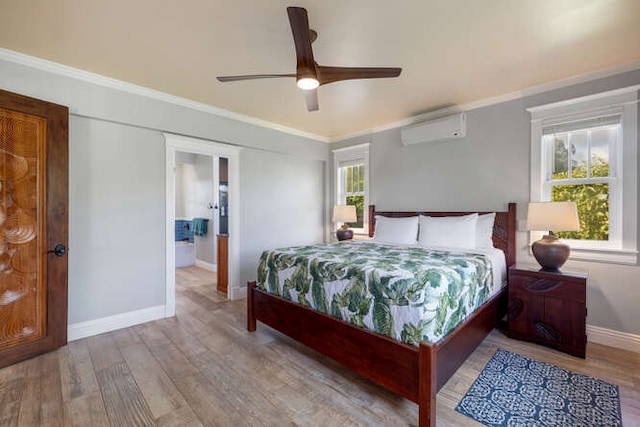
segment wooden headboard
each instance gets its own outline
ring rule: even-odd
[[[493,232],[493,242],[495,247],[501,249],[505,254],[507,267],[516,263],[516,203],[508,203],[508,211],[500,212],[496,212],[496,215]],[[476,211],[458,212],[429,212],[425,211],[421,212],[415,211],[375,211],[375,205],[369,205],[369,237],[373,237],[375,229],[375,216],[378,215],[389,217],[407,217],[419,215],[438,216],[459,216],[476,213]],[[477,212],[478,214],[491,213],[489,212]]]

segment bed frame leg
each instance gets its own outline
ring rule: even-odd
[[[419,350],[419,427],[436,427],[436,405],[437,383],[436,353],[434,344],[424,343],[420,343]]]
[[[247,329],[250,333],[256,330],[256,320],[254,312],[254,306],[253,291],[257,284],[255,281],[247,283]]]

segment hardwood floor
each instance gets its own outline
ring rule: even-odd
[[[197,426],[206,425],[231,426],[252,425],[289,426],[349,426],[364,425],[387,426],[416,425],[418,416],[417,405],[388,392],[260,323],[255,334],[245,330],[246,301],[228,301],[215,290],[215,274],[190,266],[177,271],[177,316],[73,342],[59,350],[0,370],[0,426],[61,425],[94,426]],[[504,348],[522,355],[600,378],[620,385],[624,426],[640,425],[640,355],[589,343],[585,361],[537,345],[511,340],[494,330],[437,395],[438,426],[481,425],[453,410],[497,348]]]

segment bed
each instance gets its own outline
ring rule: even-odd
[[[258,320],[327,356],[393,392],[419,404],[419,426],[435,426],[436,393],[440,389],[506,313],[507,305],[506,287],[501,287],[491,294],[486,301],[443,337],[435,342],[421,341],[412,345],[381,333],[373,332],[335,317],[335,313],[324,313],[258,288],[256,282],[249,282],[248,287],[248,308],[247,327],[249,331],[255,331]],[[515,263],[516,205],[510,202],[507,211],[496,212],[491,239],[494,247],[503,251],[507,268]],[[464,216],[473,212],[377,212],[374,206],[369,206],[370,238],[375,234],[376,216],[403,218],[419,215],[438,217]]]

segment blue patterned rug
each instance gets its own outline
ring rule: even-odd
[[[499,348],[456,408],[457,411],[488,426],[530,427],[539,426],[622,426],[621,411],[618,386],[515,354]]]

